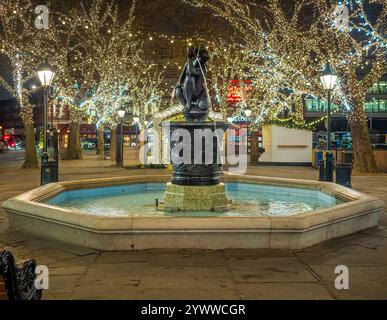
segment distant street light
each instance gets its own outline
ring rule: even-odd
[[[126,111],[122,109],[121,109],[119,110],[118,111],[118,115],[122,121],[122,119],[123,119],[126,113]]]
[[[244,112],[245,116],[248,118],[250,118],[252,114],[252,110],[248,109],[247,108]]]
[[[328,99],[327,118],[327,146],[326,159],[325,176],[325,180],[331,182],[333,181],[333,154],[330,152],[331,148],[331,92],[334,88],[338,77],[337,74],[330,64],[328,62],[322,71],[320,78],[321,81],[325,90],[327,90]]]
[[[140,118],[138,117],[133,117],[133,122],[136,124],[140,122]]]

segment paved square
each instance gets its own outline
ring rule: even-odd
[[[158,250],[131,252],[103,252],[82,247],[76,247],[30,236],[9,228],[8,221],[4,212],[0,210],[0,250],[8,249],[20,260],[32,257],[40,264],[48,265],[50,272],[50,289],[44,292],[43,299],[160,299],[164,300],[183,299],[387,299],[387,214],[382,214],[378,227],[343,238],[332,240],[300,251],[268,250],[224,250],[218,251],[196,250]],[[91,159],[81,161],[61,162],[60,179],[67,180],[141,174],[153,175],[166,173],[162,170],[127,170],[110,167],[110,162]],[[15,167],[10,167],[8,171],[3,173],[0,183],[0,201],[38,186],[39,182],[39,170],[23,171]],[[250,167],[247,174],[307,179],[317,179],[317,171],[310,168],[288,167]],[[354,189],[376,196],[387,201],[387,174],[373,176],[353,176]],[[336,265],[346,265],[349,269],[349,290],[336,290],[334,286],[334,270]]]

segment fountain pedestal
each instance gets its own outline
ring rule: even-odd
[[[165,209],[177,211],[222,211],[226,210],[228,201],[225,192],[225,185],[222,183],[216,185],[206,186],[187,186],[175,185],[171,183],[168,183],[164,204]]]
[[[224,184],[220,184],[220,178],[223,171],[222,166],[222,160],[223,144],[225,133],[229,125],[223,122],[201,121],[181,121],[179,122],[166,122],[160,123],[164,130],[169,130],[172,170],[172,178],[170,183],[168,183],[164,204],[164,209],[187,211],[202,211],[225,210],[227,206],[227,201]]]

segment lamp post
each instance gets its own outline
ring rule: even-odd
[[[247,131],[246,135],[247,141],[246,140],[247,146],[247,152],[249,155],[249,132],[250,118],[252,114],[252,110],[248,109],[246,109],[245,108],[244,113],[247,119]]]
[[[57,169],[58,163],[54,161],[52,166],[48,162],[49,158],[48,149],[48,141],[47,137],[48,125],[48,100],[49,90],[55,75],[55,73],[50,65],[46,61],[38,66],[37,73],[42,86],[44,90],[43,96],[44,100],[44,137],[43,152],[41,156],[41,185],[55,181],[52,180],[57,180],[58,171]]]
[[[326,155],[325,176],[325,180],[331,182],[333,181],[333,155],[330,150],[331,150],[331,92],[334,88],[338,77],[337,74],[330,64],[328,63],[324,68],[321,74],[320,79],[322,83],[325,90],[327,90],[328,101],[327,116],[327,150]]]
[[[124,109],[119,109],[118,112],[117,112],[120,119],[120,130],[119,137],[117,145],[118,148],[116,149],[120,152],[116,152],[116,163],[117,167],[123,167],[123,119],[126,113]]]
[[[144,157],[143,158],[143,163],[144,165],[148,165],[148,155],[146,149],[144,148],[143,147],[149,143],[148,130],[149,121],[145,120],[144,123],[144,128],[143,133],[141,137],[140,147],[141,147],[143,151],[142,153],[140,149],[140,156]]]
[[[138,129],[139,129],[138,127],[140,122],[140,118],[136,116],[134,118],[133,116],[133,121],[136,128],[136,144],[137,146],[138,138]]]

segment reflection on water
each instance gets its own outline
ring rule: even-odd
[[[91,214],[116,217],[131,216],[189,216],[193,217],[206,216],[248,217],[255,216],[288,216],[334,206],[342,202],[332,196],[313,190],[306,190],[298,188],[275,187],[271,186],[235,183],[226,184],[227,195],[230,202],[230,208],[225,212],[166,212],[155,209],[155,199],[163,200],[166,187],[162,184],[140,184],[124,186],[64,192],[48,201],[49,204],[67,208],[72,208]]]

